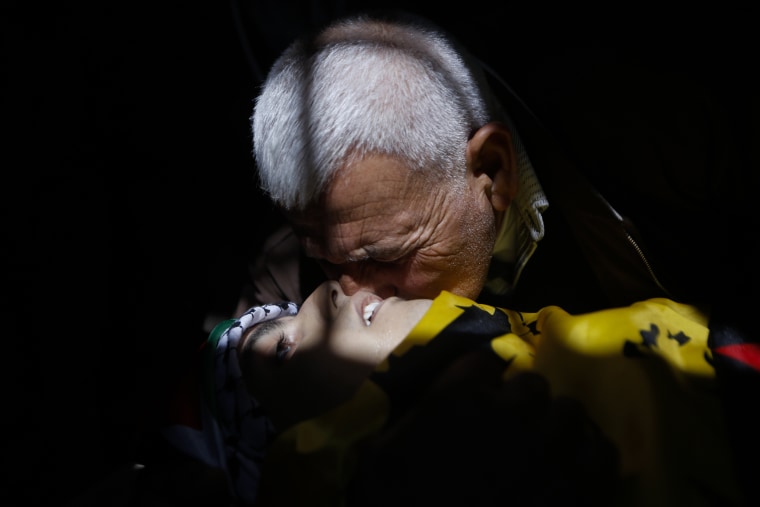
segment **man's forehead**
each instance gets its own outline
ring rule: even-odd
[[[373,153],[360,156],[349,157],[345,163],[335,171],[327,186],[327,193],[333,191],[338,192],[351,191],[356,192],[358,189],[352,185],[361,184],[375,188],[379,188],[391,184],[407,185],[419,171],[414,170],[396,156],[385,154]]]
[[[392,210],[387,207],[377,213],[372,213],[361,218],[338,220],[333,215],[330,219],[324,215],[305,214],[293,222],[293,228],[306,254],[310,257],[326,259],[336,263],[362,259],[368,256],[384,254],[391,256],[406,243],[419,234],[412,233],[424,219],[408,209]]]
[[[431,189],[425,178],[415,173],[392,157],[381,155],[374,155],[341,168],[317,202],[304,210],[287,213],[288,218],[308,255],[315,257],[346,258],[356,252],[365,253],[367,248],[393,249],[395,244],[406,242],[411,231],[431,221],[427,219],[434,213],[435,195],[441,187]]]
[[[318,230],[327,229],[342,225],[365,224],[390,220],[396,221],[407,215],[414,215],[423,211],[427,203],[428,189],[420,182],[420,178],[409,177],[409,171],[398,164],[384,164],[385,158],[373,158],[353,165],[349,168],[340,170],[317,201],[303,210],[286,211],[286,216],[296,229],[311,234],[316,234]]]
[[[351,250],[368,243],[373,243],[382,238],[389,238],[398,232],[407,228],[403,226],[403,218],[376,214],[370,214],[366,216],[353,216],[350,220],[345,217],[340,218],[336,215],[329,215],[323,214],[319,216],[314,215],[299,217],[291,222],[292,226],[297,237],[303,242],[315,243],[332,251],[341,250]]]
[[[308,209],[302,212],[288,213],[287,217],[297,236],[310,236],[317,238],[325,236],[334,237],[369,235],[379,232],[386,234],[405,231],[412,225],[419,222],[430,211],[422,202],[396,197],[386,199],[374,199],[362,202],[345,202],[341,205],[327,209],[323,208]]]

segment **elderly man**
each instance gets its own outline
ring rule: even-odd
[[[262,187],[287,218],[288,225],[268,240],[253,270],[253,282],[241,300],[238,313],[252,304],[281,300],[300,301],[324,276],[338,280],[349,294],[362,286],[382,296],[433,297],[443,289],[485,302],[529,310],[556,303],[572,311],[589,311],[662,295],[694,303],[712,302],[714,295],[734,293],[741,283],[742,258],[730,256],[717,236],[736,238],[743,228],[735,174],[738,167],[718,109],[712,108],[705,95],[686,81],[654,82],[645,74],[603,74],[565,91],[575,100],[557,101],[559,112],[544,124],[493,72],[440,31],[421,20],[358,18],[335,23],[313,38],[295,42],[274,63],[256,104],[252,119],[255,155]],[[630,93],[618,101],[622,89]]]

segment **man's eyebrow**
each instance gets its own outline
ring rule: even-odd
[[[259,339],[284,327],[288,319],[284,317],[267,321],[255,325],[250,329],[246,333],[243,338],[243,342],[239,352],[243,352],[246,349],[253,346]]]

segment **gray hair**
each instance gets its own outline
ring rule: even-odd
[[[297,40],[288,47],[273,65],[256,100],[252,117],[254,153],[262,190],[277,204],[287,209],[303,209],[317,200],[337,170],[368,155],[394,156],[412,170],[435,175],[435,179],[460,180],[465,173],[466,144],[472,133],[489,121],[487,106],[472,70],[465,61],[464,53],[440,31],[416,22],[392,22],[361,15],[331,25],[313,38]]]

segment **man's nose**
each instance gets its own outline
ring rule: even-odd
[[[398,290],[388,273],[384,273],[382,269],[378,269],[365,263],[347,263],[340,266],[340,272],[337,279],[342,289],[346,295],[350,296],[362,289],[373,293],[382,298],[387,298],[397,295]]]

